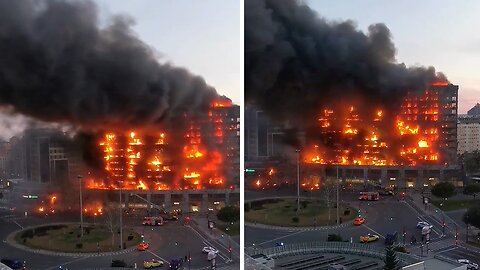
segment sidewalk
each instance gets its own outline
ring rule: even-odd
[[[248,222],[244,222],[245,226],[264,229],[277,230],[298,231],[320,231],[338,229],[353,226],[351,222],[345,222],[339,225],[327,226],[305,227],[287,227],[270,225],[262,224],[258,224]]]
[[[422,213],[431,217],[437,221],[442,224],[444,220],[446,224],[455,224],[458,228],[465,229],[465,225],[463,223],[459,223],[454,220],[448,215],[434,205],[430,203],[426,206],[423,202],[423,195],[418,192],[413,192],[408,195],[406,199],[406,203],[416,210],[417,212]],[[461,236],[459,240],[459,245],[468,249],[476,252],[480,254],[480,248],[467,244],[463,240]]]

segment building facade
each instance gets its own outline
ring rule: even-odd
[[[458,147],[457,152],[459,156],[465,153],[470,153],[476,151],[480,151],[480,116],[465,115],[461,115],[458,119],[457,129],[458,137]]]

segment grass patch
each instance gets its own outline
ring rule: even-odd
[[[225,233],[231,236],[236,236],[240,235],[240,223],[235,221],[233,225],[230,223],[217,224],[217,228],[224,232]]]
[[[257,202],[251,202],[251,207],[249,211],[245,213],[245,220],[249,222],[279,226],[319,226],[332,225],[336,224],[336,208],[332,207],[331,206],[329,219],[329,211],[325,202],[320,200],[300,200],[300,208],[297,215],[297,203],[295,199],[271,199]],[[346,204],[340,204],[340,217],[342,218],[342,222],[347,222],[351,220],[355,217],[356,209],[353,208]]]
[[[471,208],[469,207],[480,204],[480,200],[434,200],[436,201],[432,201],[432,204],[444,211],[452,211]],[[440,205],[443,204],[442,206]]]
[[[42,226],[18,232],[14,238],[18,243],[35,249],[39,249],[63,252],[104,252],[118,250],[120,249],[119,235],[116,231],[112,234],[105,226],[98,225],[96,226],[88,225],[84,226],[84,234],[82,238],[79,225],[73,224],[68,225],[50,225]],[[123,241],[127,248],[138,244],[141,240],[141,236],[130,228],[124,228],[123,235]]]

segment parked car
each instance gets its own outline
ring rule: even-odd
[[[1,263],[11,268],[11,269],[18,270],[25,270],[26,268],[26,262],[22,260],[16,259],[9,259],[5,258],[1,260],[0,261]]]
[[[467,266],[467,269],[470,270],[477,270],[479,269],[479,265],[476,263],[472,262],[467,259],[458,259],[457,262],[464,264],[468,265]]]

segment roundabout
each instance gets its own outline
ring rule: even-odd
[[[297,202],[296,198],[288,197],[281,197],[277,198],[268,198],[249,201],[245,203],[245,221],[249,224],[291,228],[312,228],[329,226],[333,226],[337,224],[336,216],[337,210],[334,203],[330,201],[329,203],[324,200],[313,198],[301,198],[298,211],[297,210]],[[350,223],[358,214],[358,210],[347,202],[341,202],[339,210],[339,224]]]
[[[110,230],[107,226],[101,225],[85,224],[83,230],[82,236],[79,224],[75,223],[55,223],[32,227],[11,233],[8,238],[10,244],[21,249],[34,250],[38,253],[52,253],[76,256],[96,254],[97,255],[106,255],[115,252],[117,253],[121,251],[119,239],[119,232]],[[134,248],[142,241],[142,237],[131,228],[124,228],[123,235],[124,250],[128,250]]]

